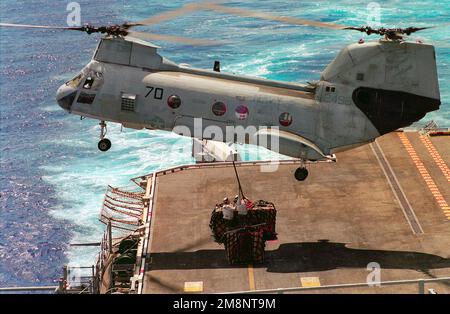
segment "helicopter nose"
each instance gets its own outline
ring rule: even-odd
[[[77,92],[77,90],[68,86],[64,84],[64,85],[60,86],[58,90],[57,89],[56,99],[60,107],[67,111],[70,111],[72,104],[75,99]]]

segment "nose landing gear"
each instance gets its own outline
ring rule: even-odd
[[[101,129],[100,132],[100,140],[98,143],[98,149],[101,151],[105,152],[107,151],[111,148],[112,144],[110,140],[106,138],[105,138],[107,131],[107,127],[105,121],[101,121],[100,124]]]
[[[98,142],[98,146],[99,150],[103,151],[103,152],[107,151],[111,148],[112,144],[110,140],[105,138],[106,139],[103,139]]]

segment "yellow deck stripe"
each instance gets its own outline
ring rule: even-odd
[[[249,285],[249,289],[253,291],[256,290],[255,284],[254,273],[253,265],[249,264],[251,265],[248,265],[248,273]]]

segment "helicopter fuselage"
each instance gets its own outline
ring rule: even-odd
[[[422,44],[382,41],[350,45],[344,49],[322,74],[320,81],[305,85],[286,83],[232,75],[180,66],[160,56],[153,45],[138,40],[115,38],[103,38],[92,61],[85,67],[80,75],[59,88],[57,99],[60,105],[71,113],[105,121],[120,123],[126,127],[170,130],[183,135],[226,142],[245,142],[260,145],[262,136],[268,136],[270,141],[277,140],[277,151],[291,157],[318,160],[338,151],[355,147],[372,141],[379,136],[419,120],[428,112],[439,109],[440,100],[434,53],[434,47]]]

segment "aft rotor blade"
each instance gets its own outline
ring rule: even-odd
[[[198,10],[200,8],[200,4],[196,3],[192,3],[184,6],[178,9],[173,10],[165,12],[161,14],[153,16],[149,18],[139,21],[135,23],[132,23],[133,26],[146,25],[150,25],[157,24],[164,21],[173,19],[184,14]]]
[[[132,37],[143,39],[154,40],[166,41],[180,43],[195,46],[208,46],[221,45],[226,42],[220,41],[206,40],[198,39],[194,39],[183,37],[167,35],[163,35],[151,33],[147,33],[134,31],[128,31],[128,35]]]
[[[0,23],[0,27],[4,27],[21,28],[30,28],[47,29],[51,29],[70,30],[82,30],[82,28],[80,27],[66,27],[50,26],[36,25],[18,24],[4,23]]]
[[[279,16],[266,13],[233,7],[229,7],[213,3],[205,3],[201,4],[201,8],[206,9],[212,10],[218,12],[241,16],[246,17],[250,17],[262,19],[287,23],[297,25],[304,25],[309,26],[326,28],[333,29],[342,29],[347,26],[332,23],[328,23],[309,20],[292,17]]]

